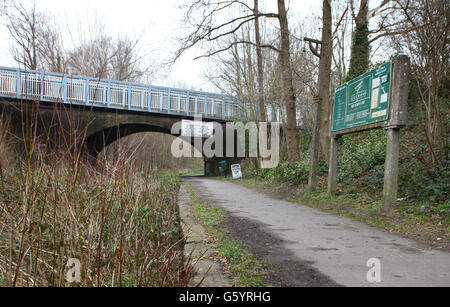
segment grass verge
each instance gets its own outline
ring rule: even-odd
[[[267,265],[261,261],[254,255],[247,250],[247,246],[241,242],[233,238],[232,234],[226,225],[226,213],[221,209],[207,205],[201,201],[196,193],[192,183],[188,183],[191,197],[194,207],[194,217],[205,227],[213,242],[212,246],[218,250],[218,257],[226,260],[230,271],[235,277],[234,286],[251,287],[268,286],[265,281],[268,271]]]
[[[189,169],[184,169],[178,172],[179,174],[179,176],[190,176],[203,175],[204,171],[204,169],[202,168],[187,168]]]

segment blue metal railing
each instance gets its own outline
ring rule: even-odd
[[[219,94],[142,84],[109,80],[47,72],[4,67],[0,67],[0,97],[38,100],[48,102],[61,102],[65,104],[73,104],[107,108],[166,114],[193,116],[199,114],[208,119],[233,120],[241,117],[243,104],[235,98]]]
[[[205,119],[230,121],[235,119],[250,118],[250,104],[254,104],[258,115],[257,102],[243,102],[236,98],[227,95],[189,90],[102,79],[64,74],[5,67],[0,67],[0,97],[34,100],[49,102],[80,105],[154,113],[178,115],[183,115],[189,117],[200,115]],[[276,103],[270,103],[266,107],[268,121],[281,121],[281,107]]]

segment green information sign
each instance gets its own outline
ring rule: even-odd
[[[335,131],[362,126],[372,123],[387,120],[389,115],[389,106],[391,82],[391,61],[384,64],[342,85],[337,88],[335,94],[332,131]]]

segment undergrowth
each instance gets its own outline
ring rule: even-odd
[[[64,149],[51,155],[39,151],[43,146],[34,138],[25,143],[25,155],[16,154],[6,141],[5,133],[0,133],[0,286],[95,286],[99,287],[124,286],[187,286],[192,275],[190,259],[183,256],[184,242],[181,228],[177,198],[181,179],[174,173],[144,173],[133,168],[130,156],[121,155],[111,164],[91,166],[82,156],[77,148]]]

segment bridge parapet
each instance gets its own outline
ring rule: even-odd
[[[153,113],[193,116],[199,114],[205,119],[230,121],[243,117],[242,103],[233,97],[219,94],[149,85],[101,79],[40,71],[25,70],[5,67],[0,67],[0,97],[43,101],[47,102],[82,105],[104,108],[128,110]]]

